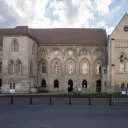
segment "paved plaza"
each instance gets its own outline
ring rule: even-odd
[[[3,128],[109,128],[120,128],[127,127],[128,125],[128,108],[114,107],[89,107],[69,106],[65,107],[59,106],[49,106],[45,107],[36,105],[30,106],[31,105],[21,106],[12,105],[8,106],[0,106],[0,127]]]

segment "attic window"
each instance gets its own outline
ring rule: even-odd
[[[128,32],[128,28],[127,24],[124,28],[124,31],[127,32]]]

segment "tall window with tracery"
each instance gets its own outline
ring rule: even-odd
[[[88,67],[87,62],[83,62],[82,65],[82,72],[83,74],[87,74],[88,72]]]
[[[42,73],[46,73],[46,63],[44,61],[42,64]]]
[[[73,74],[74,70],[74,66],[73,62],[69,62],[68,64],[68,68],[67,71],[68,69],[68,73],[69,75]]]
[[[16,63],[16,71],[17,73],[21,73],[22,71],[22,64],[20,60],[19,59]]]
[[[18,42],[15,38],[13,41],[12,48],[13,53],[14,52],[18,52],[19,51],[19,47]]]
[[[54,72],[55,74],[59,74],[60,70],[60,63],[57,61],[55,61],[54,64]]]
[[[15,65],[13,60],[12,59],[9,63],[9,67],[8,65],[9,69],[8,68],[9,72],[8,70],[9,74],[13,74],[14,73]]]

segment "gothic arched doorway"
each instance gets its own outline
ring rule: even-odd
[[[83,80],[82,84],[82,88],[87,88],[87,81],[85,80]]]
[[[68,82],[68,87],[69,85],[68,89],[68,92],[72,92],[73,90],[73,81],[70,79]]]
[[[54,82],[54,88],[59,88],[59,81],[56,79]]]
[[[97,80],[96,88],[96,92],[101,92],[101,80]]]
[[[41,87],[44,88],[46,88],[46,81],[43,79],[41,83]]]

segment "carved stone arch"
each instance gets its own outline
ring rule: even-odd
[[[76,61],[73,60],[75,59],[68,59],[64,62],[66,62],[65,65],[66,72],[68,75],[72,75],[76,73]]]
[[[21,59],[19,58],[18,57],[15,61],[15,66],[16,70],[15,68],[16,73],[20,72],[21,73],[23,69],[23,65]]]
[[[79,61],[80,63],[85,60],[86,61],[90,64],[88,65],[91,65],[91,60],[90,62],[89,58],[85,57],[82,57]]]
[[[38,71],[40,71],[42,73],[47,73],[48,67],[48,62],[45,58],[41,58],[38,62],[39,67],[38,65]]]
[[[48,61],[44,58],[41,58],[38,62],[38,64],[42,64],[40,63],[45,62],[47,65]]]
[[[9,59],[8,62],[8,72],[9,74],[13,74],[15,71],[15,61],[13,59]]]
[[[16,58],[15,63],[18,61],[22,62],[20,58]]]
[[[53,74],[57,74],[61,75],[62,71],[62,63],[61,59],[60,59],[56,57],[52,59],[51,62],[51,70]],[[57,61],[58,63],[59,64],[56,63]],[[56,66],[55,67],[55,65],[56,65]],[[57,67],[57,65],[58,65],[58,66]]]
[[[52,64],[55,60],[59,61],[60,65],[62,65],[62,60],[58,57],[54,57],[51,61],[51,66]]]
[[[67,65],[69,61],[72,61],[75,65],[76,67],[76,60],[72,58],[69,58],[65,60],[65,65]]]

